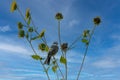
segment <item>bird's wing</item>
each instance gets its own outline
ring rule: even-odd
[[[57,53],[58,51],[58,46],[54,45],[52,45],[49,51],[49,53],[54,54],[52,53]]]

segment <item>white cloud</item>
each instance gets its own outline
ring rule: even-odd
[[[18,45],[8,44],[4,43],[0,43],[0,50],[8,52],[20,53],[21,54],[30,55],[30,52],[28,50],[23,47]]]
[[[8,25],[4,26],[0,26],[0,31],[3,32],[11,31],[10,26]]]
[[[106,58],[101,58],[101,59],[97,61],[92,64],[93,65],[99,68],[113,68],[120,67],[120,60],[119,59],[115,59],[111,57],[112,58],[104,57]]]
[[[79,24],[79,21],[77,20],[72,20],[69,22],[69,26],[72,27]]]
[[[17,68],[19,69],[10,69],[11,71],[18,72],[22,72],[35,73],[40,73],[40,71],[36,70],[25,69],[21,69]]]
[[[112,35],[111,38],[116,40],[120,40],[120,35]]]

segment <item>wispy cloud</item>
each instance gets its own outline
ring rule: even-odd
[[[117,45],[113,45],[113,46],[108,48],[101,51],[102,54],[103,52],[103,55],[98,57],[96,61],[94,62],[93,63],[94,66],[100,68],[109,68],[107,69],[111,68],[115,68],[120,67],[120,59],[119,58],[120,46],[118,43]]]
[[[115,61],[117,60],[110,58],[106,59],[102,59],[93,63],[93,65],[99,68],[115,68],[120,66],[120,60]]]
[[[27,55],[25,54],[30,55],[30,52],[28,50],[21,46],[17,45],[10,44],[4,43],[0,43],[0,50],[7,52],[11,52],[10,53],[12,52],[17,53],[24,54]]]
[[[0,32],[4,32],[11,31],[10,26],[8,25],[4,25],[6,26],[0,26]]]
[[[120,35],[112,35],[111,38],[115,40],[120,40]]]
[[[69,23],[69,26],[72,27],[79,24],[79,21],[74,19],[75,20],[71,20]]]

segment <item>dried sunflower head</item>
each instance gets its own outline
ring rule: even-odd
[[[93,20],[93,21],[95,25],[99,25],[101,22],[101,21],[100,17],[95,17]]]
[[[57,13],[55,16],[56,19],[58,20],[62,20],[63,18],[63,17],[62,13]]]

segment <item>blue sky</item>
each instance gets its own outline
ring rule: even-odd
[[[119,17],[120,11],[120,0],[53,0],[16,0],[24,14],[27,8],[30,8],[33,19],[35,24],[39,29],[40,32],[42,29],[46,29],[46,34],[49,45],[51,45],[53,41],[55,41],[58,39],[56,33],[57,35],[57,22],[54,17],[57,12],[62,12],[64,16],[64,18],[61,23],[61,33],[62,41],[65,42],[71,43],[77,36],[81,34],[84,29],[91,29],[93,25],[92,19],[97,16],[100,16],[102,20],[101,24],[98,26],[92,39],[84,67],[80,80],[119,80],[120,78],[119,73],[120,75],[120,20],[120,15]],[[23,21],[21,17],[17,11],[15,13],[11,13],[10,10],[10,5],[12,2],[12,0],[1,0],[0,5],[0,80],[47,80],[47,79],[39,62],[33,60],[30,56],[33,53],[26,40],[20,39],[18,38],[17,33],[18,32],[17,27],[17,22],[19,21]],[[85,46],[80,44],[80,42],[78,42],[75,49],[72,50],[68,52],[68,57],[69,69],[69,80],[75,80],[74,78],[76,77],[77,71],[80,65],[83,54],[80,48]],[[54,75],[55,74],[50,71],[49,73],[52,79],[52,80],[56,80],[56,79]],[[37,43],[34,43],[34,47],[35,46],[37,51]],[[46,53],[40,53],[41,55],[46,56]],[[59,53],[55,56],[59,59]],[[61,70],[64,71],[64,69]]]

